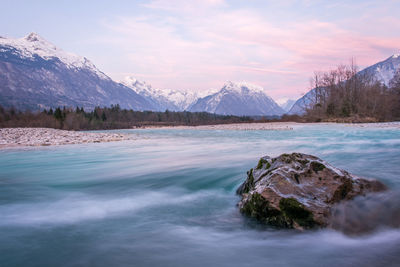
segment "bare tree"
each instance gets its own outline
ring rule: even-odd
[[[354,117],[373,118],[377,120],[391,120],[400,117],[400,89],[395,89],[400,87],[400,71],[396,75],[392,82],[391,88],[387,88],[384,84],[378,82],[368,73],[359,73],[354,59],[351,60],[349,65],[339,65],[337,68],[327,72],[315,72],[310,82],[314,86],[311,104],[307,110],[307,116],[318,120],[330,118],[347,118]]]

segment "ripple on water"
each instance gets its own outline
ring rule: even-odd
[[[347,236],[338,231],[324,230],[301,233],[264,228],[241,216],[236,207],[238,199],[234,191],[245,178],[246,171],[256,165],[258,158],[265,155],[275,156],[294,151],[316,155],[339,167],[358,175],[382,180],[397,194],[400,189],[400,163],[400,131],[392,129],[363,129],[338,125],[299,125],[292,131],[234,131],[154,130],[129,130],[139,135],[139,140],[100,144],[8,150],[0,152],[0,252],[0,266],[18,266],[35,264],[39,266],[85,265],[106,266],[205,266],[396,266],[400,260],[400,231],[387,225],[375,228],[371,233],[359,236]],[[393,206],[398,207],[399,203],[395,198]]]

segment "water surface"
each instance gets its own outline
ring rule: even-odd
[[[300,233],[263,227],[243,217],[236,208],[239,198],[234,191],[245,178],[246,171],[257,164],[258,158],[265,155],[276,156],[282,153],[299,152],[313,154],[357,175],[381,180],[395,192],[400,191],[400,129],[369,129],[336,125],[296,125],[293,131],[224,131],[160,129],[138,130],[123,130],[139,135],[139,140],[108,143],[4,150],[0,152],[0,266],[257,266],[397,266],[400,261],[400,230],[385,227],[361,236],[347,236],[337,231],[323,230]]]

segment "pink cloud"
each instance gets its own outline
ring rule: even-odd
[[[399,51],[400,37],[378,37],[352,30],[334,23],[315,20],[307,20],[281,24],[272,22],[258,13],[251,10],[225,10],[217,8],[226,5],[225,1],[197,1],[198,5],[184,1],[153,1],[145,6],[151,9],[167,9],[176,12],[181,11],[180,16],[162,16],[123,17],[105,23],[110,35],[104,41],[121,48],[130,62],[131,69],[123,71],[141,78],[146,78],[149,83],[160,88],[188,88],[196,90],[203,90],[220,87],[225,80],[245,80],[263,86],[270,95],[277,98],[298,96],[309,88],[308,81],[314,70],[325,70],[347,62],[351,57],[355,57],[361,66],[366,66],[390,56],[386,51]],[[199,10],[206,11],[211,9],[207,16],[199,15]],[[122,79],[121,75],[115,74],[113,78]]]

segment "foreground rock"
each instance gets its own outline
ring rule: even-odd
[[[48,128],[4,128],[0,130],[0,148],[20,146],[38,146],[61,145],[70,144],[93,143],[107,142],[134,139],[132,135],[128,134],[110,133],[91,132],[59,130]]]
[[[284,154],[276,158],[264,157],[260,159],[257,166],[249,171],[246,181],[238,188],[237,193],[243,197],[238,205],[241,212],[264,223],[282,228],[290,228],[303,229],[328,226],[331,222],[332,207],[338,203],[352,199],[357,196],[361,196],[373,192],[378,192],[386,190],[385,186],[377,180],[368,180],[354,176],[343,170],[337,169],[326,162],[314,156],[298,153]]]

